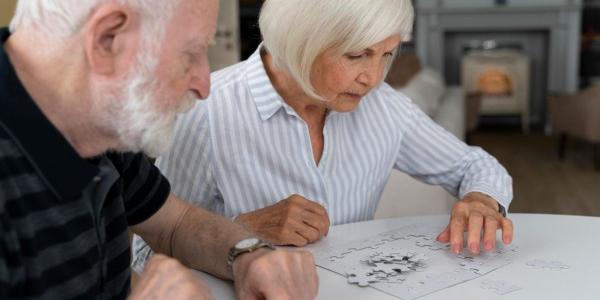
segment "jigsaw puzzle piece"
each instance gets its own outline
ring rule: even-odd
[[[375,283],[380,281],[373,273],[362,270],[354,270],[347,273],[347,279],[348,283],[353,284],[355,284],[361,287],[368,287],[371,283]]]
[[[533,268],[538,269],[557,271],[568,269],[570,268],[569,266],[559,261],[551,261],[539,259],[536,259],[529,261],[525,264]]]
[[[486,280],[481,283],[481,288],[486,289],[493,290],[496,294],[500,295],[504,295],[521,289],[520,287],[513,285],[503,281],[494,281]]]

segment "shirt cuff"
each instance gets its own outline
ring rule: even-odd
[[[466,194],[473,192],[477,192],[485,194],[494,199],[500,206],[504,208],[505,214],[508,213],[508,210],[512,197],[511,193],[508,191],[500,191],[496,188],[495,188],[488,184],[484,183],[476,183],[467,188],[463,189],[460,194],[460,199],[464,198]]]

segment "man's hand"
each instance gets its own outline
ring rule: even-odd
[[[238,256],[233,265],[234,281],[237,298],[241,300],[267,299],[314,299],[318,291],[318,280],[313,255],[306,251],[289,251],[258,249],[260,250]]]
[[[133,290],[129,298],[130,300],[147,299],[167,300],[172,299],[207,299],[213,299],[209,289],[200,279],[196,277],[185,267],[176,260],[159,254],[155,254],[146,267],[137,285]]]
[[[452,251],[458,254],[462,250],[464,241],[464,232],[467,232],[467,244],[472,254],[479,254],[480,250],[480,242],[483,238],[484,249],[491,252],[496,246],[496,230],[502,229],[502,239],[505,244],[511,244],[513,237],[513,224],[511,220],[502,216],[498,211],[498,204],[493,198],[481,193],[474,192],[468,194],[454,205],[451,214],[451,219],[448,226],[437,238],[438,242],[446,243],[450,242]]]
[[[301,246],[318,241],[328,233],[330,222],[328,214],[324,207],[315,202],[298,195],[293,195],[280,201],[274,205],[241,215],[236,218],[235,222],[242,224],[251,231],[277,245],[288,245]]]

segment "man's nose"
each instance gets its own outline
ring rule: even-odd
[[[191,77],[189,90],[197,94],[200,99],[205,99],[209,96],[210,90],[210,68],[207,58],[200,65],[196,67]]]

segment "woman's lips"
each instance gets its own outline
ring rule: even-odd
[[[353,99],[359,100],[360,99],[364,96],[363,95],[354,93],[344,93],[344,95]]]

